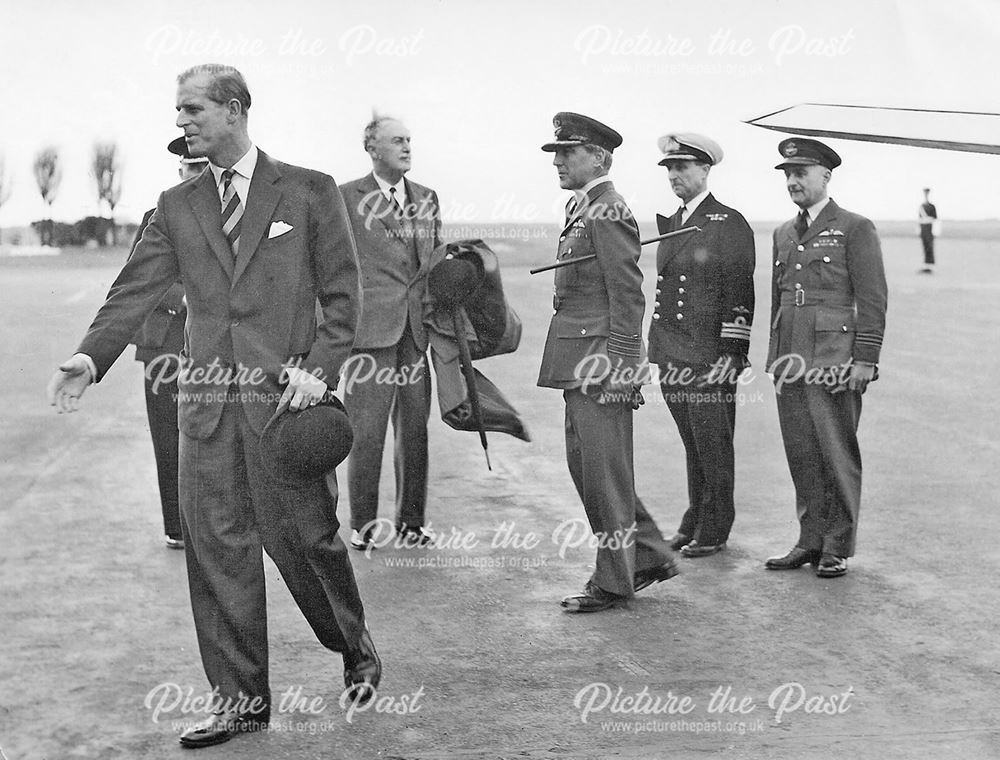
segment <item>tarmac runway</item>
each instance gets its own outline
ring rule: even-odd
[[[564,465],[561,394],[533,386],[550,311],[551,273],[532,277],[527,267],[550,261],[555,237],[498,243],[506,288],[525,325],[520,351],[477,364],[520,409],[535,439],[529,444],[491,434],[492,473],[488,472],[475,435],[451,431],[432,415],[429,518],[449,543],[423,552],[384,546],[368,556],[351,553],[385,672],[375,707],[361,713],[338,705],[342,661],[317,644],[272,564],[268,564],[272,687],[277,705],[271,730],[200,751],[205,758],[741,758],[1000,758],[1000,640],[996,634],[1000,561],[997,310],[1000,270],[996,238],[958,237],[938,241],[939,271],[931,277],[915,274],[920,258],[917,236],[883,238],[891,294],[880,378],[865,396],[860,435],[865,472],[858,551],[845,578],[823,581],[808,571],[767,573],[762,560],[791,547],[797,537],[792,488],[778,430],[773,387],[764,375],[771,241],[765,228],[758,233],[758,304],[750,352],[755,371],[737,414],[737,520],[726,553],[682,563],[682,575],[643,592],[625,609],[578,617],[561,612],[557,600],[581,587],[591,571],[595,551],[580,544],[584,515]],[[45,386],[57,363],[71,354],[124,258],[123,252],[69,252],[55,258],[0,259],[0,384],[5,390],[0,447],[0,610],[0,753],[6,760],[177,757],[177,727],[198,718],[192,699],[208,691],[195,645],[182,553],[164,550],[140,370],[129,349],[103,382],[87,391],[78,414],[57,416],[45,401]],[[665,534],[673,533],[686,500],[683,450],[668,410],[651,388],[635,420],[637,490]],[[392,519],[391,465],[383,468],[381,516]],[[641,260],[651,293],[655,259],[649,249]]]

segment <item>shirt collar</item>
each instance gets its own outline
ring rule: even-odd
[[[390,188],[394,188],[396,197],[399,203],[406,203],[406,197],[404,177],[401,177],[397,183],[391,184],[374,172],[373,175],[377,184],[387,199],[391,200]]]
[[[829,195],[820,200],[820,201],[806,209],[810,223],[814,222],[830,200]]]
[[[681,204],[687,207],[687,217],[689,218],[706,198],[710,192],[706,187],[706,189],[687,202]]]
[[[588,192],[593,188],[603,183],[612,181],[608,175],[603,175],[592,180],[579,189],[574,190],[578,204],[583,201]]]
[[[250,147],[246,153],[231,167],[235,173],[249,181],[252,177],[257,161],[259,151],[252,142]],[[222,180],[222,173],[226,170],[209,161],[209,167],[213,174],[216,186],[220,184]]]

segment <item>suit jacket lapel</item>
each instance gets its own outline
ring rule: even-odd
[[[234,260],[232,251],[222,231],[221,220],[221,203],[212,171],[205,171],[195,183],[188,195],[188,201],[197,220],[214,253],[230,279],[234,277]]]
[[[239,253],[237,257],[233,281],[237,281],[244,271],[259,246],[265,230],[269,225],[274,211],[281,197],[281,191],[273,185],[281,179],[281,174],[271,159],[261,151],[251,181],[240,234]]]

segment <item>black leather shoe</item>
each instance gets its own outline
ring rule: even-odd
[[[680,552],[683,557],[694,558],[708,556],[723,551],[726,547],[726,542],[712,545],[702,545],[696,540],[694,540],[681,548]]]
[[[847,558],[834,555],[833,554],[823,553],[815,572],[817,576],[828,578],[844,576],[847,572]]]
[[[563,598],[560,603],[567,613],[576,613],[596,612],[619,606],[625,602],[625,597],[605,591],[588,580],[583,592]]]
[[[367,531],[361,532],[356,530],[352,530],[350,541],[350,546],[354,549],[360,551],[364,551],[377,548],[374,539],[374,531],[370,527]]]
[[[178,550],[182,550],[186,547],[182,538],[175,538],[165,534],[164,541],[165,539],[165,546],[169,549]]]
[[[786,570],[799,568],[806,564],[816,564],[820,561],[821,552],[817,550],[807,550],[800,547],[796,546],[783,556],[772,557],[766,560],[765,567],[771,570]]]
[[[344,668],[344,681],[346,690],[351,693],[351,699],[361,706],[366,703],[374,697],[381,678],[381,662],[370,634],[366,626],[356,647],[343,652]]]
[[[669,540],[669,546],[674,551],[678,551],[692,541],[692,538],[679,532],[674,534]]]
[[[660,566],[636,572],[634,576],[634,591],[638,592],[655,583],[661,582],[672,578],[678,575],[680,571],[673,559],[669,561]]]
[[[413,527],[404,524],[397,527],[397,544],[401,543],[404,548],[422,548],[427,546],[434,541],[434,535],[427,529],[421,526]]]
[[[269,709],[258,713],[239,713],[234,710],[215,713],[205,720],[185,730],[179,737],[179,743],[186,748],[198,748],[210,746],[227,742],[237,734],[243,732],[250,732],[265,729],[269,723],[270,713]]]

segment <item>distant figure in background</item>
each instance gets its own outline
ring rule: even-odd
[[[388,421],[392,415],[395,445],[396,529],[408,546],[424,546],[433,539],[425,524],[428,469],[428,423],[431,390],[426,357],[428,342],[423,323],[423,303],[427,289],[427,262],[439,242],[441,220],[436,192],[404,177],[411,167],[411,133],[399,119],[376,115],[364,130],[363,145],[372,162],[372,172],[341,187],[357,246],[363,290],[363,307],[351,356],[360,376],[370,375],[370,380],[345,383],[344,400],[355,434],[348,467],[352,548],[364,551],[374,545],[379,496],[379,482]],[[387,374],[408,380],[396,384],[383,380]]]
[[[933,274],[935,261],[934,246],[935,224],[939,221],[936,208],[929,198],[930,188],[923,188],[924,200],[919,209],[920,235],[923,247],[924,257],[924,266],[917,272],[927,274]]]
[[[136,347],[136,360],[144,363],[146,410],[154,450],[166,545],[170,549],[182,550],[184,546],[180,524],[178,490],[178,458],[179,436],[177,417],[177,376],[179,355],[183,347],[186,316],[186,303],[182,284],[178,280],[167,292],[132,340]],[[167,151],[181,158],[178,173],[181,181],[198,176],[208,164],[207,157],[190,157],[184,137],[179,137],[168,144]],[[155,209],[151,209],[145,213],[132,244],[133,252]]]

